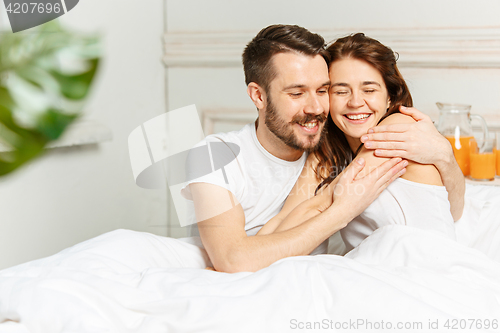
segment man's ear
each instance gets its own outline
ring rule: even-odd
[[[256,107],[260,110],[264,109],[267,103],[267,97],[264,90],[261,86],[254,82],[250,82],[247,87],[247,92],[249,96],[253,102]]]

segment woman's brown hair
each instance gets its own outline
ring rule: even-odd
[[[358,33],[338,39],[326,49],[330,55],[330,66],[336,61],[343,59],[356,59],[364,61],[376,68],[381,74],[387,89],[390,102],[390,107],[380,121],[392,114],[399,112],[399,106],[405,106],[409,107],[413,106],[412,98],[406,83],[399,70],[396,64],[397,59],[393,51],[378,41],[368,37],[362,33]],[[325,128],[325,136],[319,148],[315,153],[319,161],[315,171],[318,179],[323,181],[317,188],[316,192],[323,186],[330,183],[353,159],[357,152],[352,152],[346,138],[344,133],[337,127],[329,115]]]

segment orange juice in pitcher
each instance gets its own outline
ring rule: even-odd
[[[470,141],[473,137],[471,136],[461,137],[457,140],[453,137],[449,136],[445,136],[450,142],[452,146],[454,155],[457,162],[464,175],[470,175]]]
[[[483,143],[489,137],[488,130],[485,120],[480,115],[471,115],[470,112],[471,105],[436,103],[440,110],[440,114],[438,126],[438,131],[448,139],[452,145],[455,158],[465,176],[470,175],[470,141],[473,137],[473,132],[471,123],[472,119],[476,119],[480,121],[483,129]]]

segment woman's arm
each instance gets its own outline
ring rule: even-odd
[[[314,171],[318,162],[315,153],[310,153],[300,175],[294,186],[288,196],[280,212],[263,226],[256,235],[266,235],[274,232],[281,223],[289,214],[293,210],[299,205],[308,199],[314,197],[314,193],[319,183]]]
[[[376,161],[377,165],[374,167],[374,160],[369,161],[362,158],[357,158],[345,170],[328,185],[322,188],[317,195],[306,200],[298,205],[285,217],[281,219],[279,224],[274,230],[274,232],[279,232],[291,229],[318,215],[332,207],[334,202],[338,206],[347,205],[352,212],[356,212],[353,217],[359,215],[391,182],[405,173],[407,162],[397,158]],[[349,180],[348,170],[356,163],[361,160],[365,166],[357,175],[361,172],[365,173],[363,177],[355,176],[353,180]],[[385,183],[382,184],[376,180],[384,179]],[[360,193],[359,189],[360,187],[365,190]],[[371,172],[366,172],[367,169],[371,169]],[[341,230],[340,226],[337,230]]]
[[[341,175],[340,175],[332,181],[329,185],[323,187],[316,196],[313,196],[294,207],[292,211],[280,221],[280,224],[276,227],[275,232],[285,231],[294,227],[320,214],[333,204],[333,189],[338,182]]]

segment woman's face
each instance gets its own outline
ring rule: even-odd
[[[360,137],[367,133],[368,129],[375,127],[386,112],[390,104],[388,93],[382,76],[378,70],[368,63],[357,59],[348,58],[333,62],[330,66],[329,73],[331,82],[330,95],[330,114],[335,124],[343,131],[352,150],[355,151],[360,145]]]

